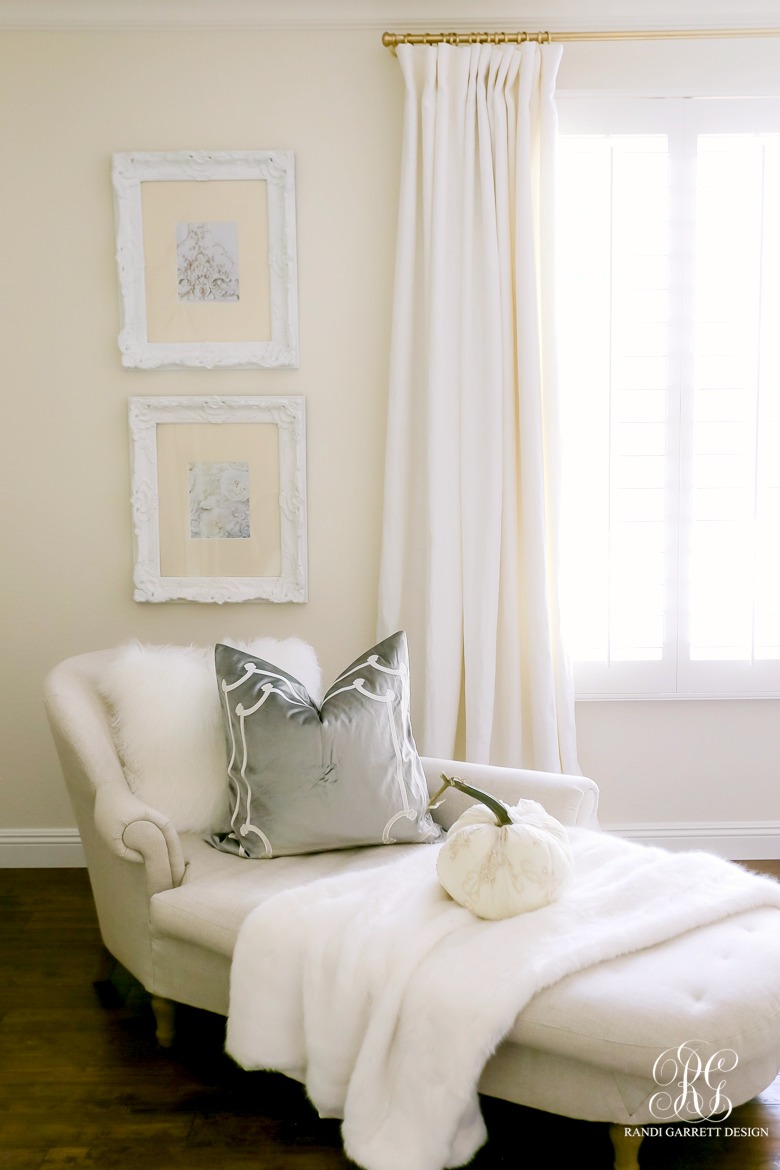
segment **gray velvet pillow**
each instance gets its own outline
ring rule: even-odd
[[[428,789],[411,730],[408,654],[405,633],[399,632],[382,641],[352,663],[328,690],[319,709],[299,681],[267,661],[223,645],[216,646],[216,669],[229,762],[231,832],[209,839],[217,848],[256,859],[369,845],[434,841],[441,833],[427,811]]]

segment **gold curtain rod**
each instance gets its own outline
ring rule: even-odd
[[[434,45],[444,43],[455,45],[488,43],[494,44],[534,42],[541,43],[587,41],[658,40],[780,37],[780,28],[762,28],[633,30],[506,32],[496,31],[470,32],[410,33],[398,34],[384,31],[381,43],[394,53],[399,44],[421,44]]]

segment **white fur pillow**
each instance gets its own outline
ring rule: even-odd
[[[120,646],[98,687],[111,708],[114,738],[131,791],[149,805],[170,817],[179,831],[224,832],[229,828],[227,759],[212,648],[144,645],[136,641]],[[321,673],[314,649],[300,639],[261,638],[241,644],[224,638],[223,643],[269,661],[300,680],[319,703],[322,695]]]

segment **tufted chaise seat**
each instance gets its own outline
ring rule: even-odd
[[[636,1166],[637,1140],[622,1144],[626,1129],[658,1124],[661,1119],[652,1103],[659,1090],[653,1066],[664,1051],[697,1040],[711,1052],[733,1049],[738,1063],[727,1075],[727,1094],[732,1106],[746,1102],[773,1081],[780,1064],[780,912],[765,908],[739,914],[712,926],[699,928],[663,944],[599,964],[565,978],[532,999],[485,1068],[479,1088],[488,1095],[576,1118],[611,1123],[618,1167]],[[275,894],[355,863],[356,851],[276,858],[273,862],[252,862],[213,849],[199,833],[177,831],[170,819],[131,792],[114,744],[109,713],[99,691],[99,680],[116,651],[107,650],[72,658],[55,667],[46,681],[47,710],[83,842],[103,940],[109,952],[142,982],[153,998],[162,1042],[172,1040],[165,1004],[183,1003],[227,1015],[231,958],[240,924],[255,907]],[[536,799],[564,824],[596,827],[597,787],[585,778],[423,759],[430,790],[438,786],[439,773],[447,768],[512,804],[522,798]],[[459,793],[435,814],[447,828],[469,802]]]

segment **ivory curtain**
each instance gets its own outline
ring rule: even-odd
[[[562,645],[557,594],[559,457],[554,326],[554,158],[556,127],[554,93],[561,46],[529,44],[517,46],[398,46],[398,56],[406,86],[392,342],[378,625],[380,636],[405,627],[412,655],[415,734],[423,754],[482,762],[577,773],[572,682]]]

